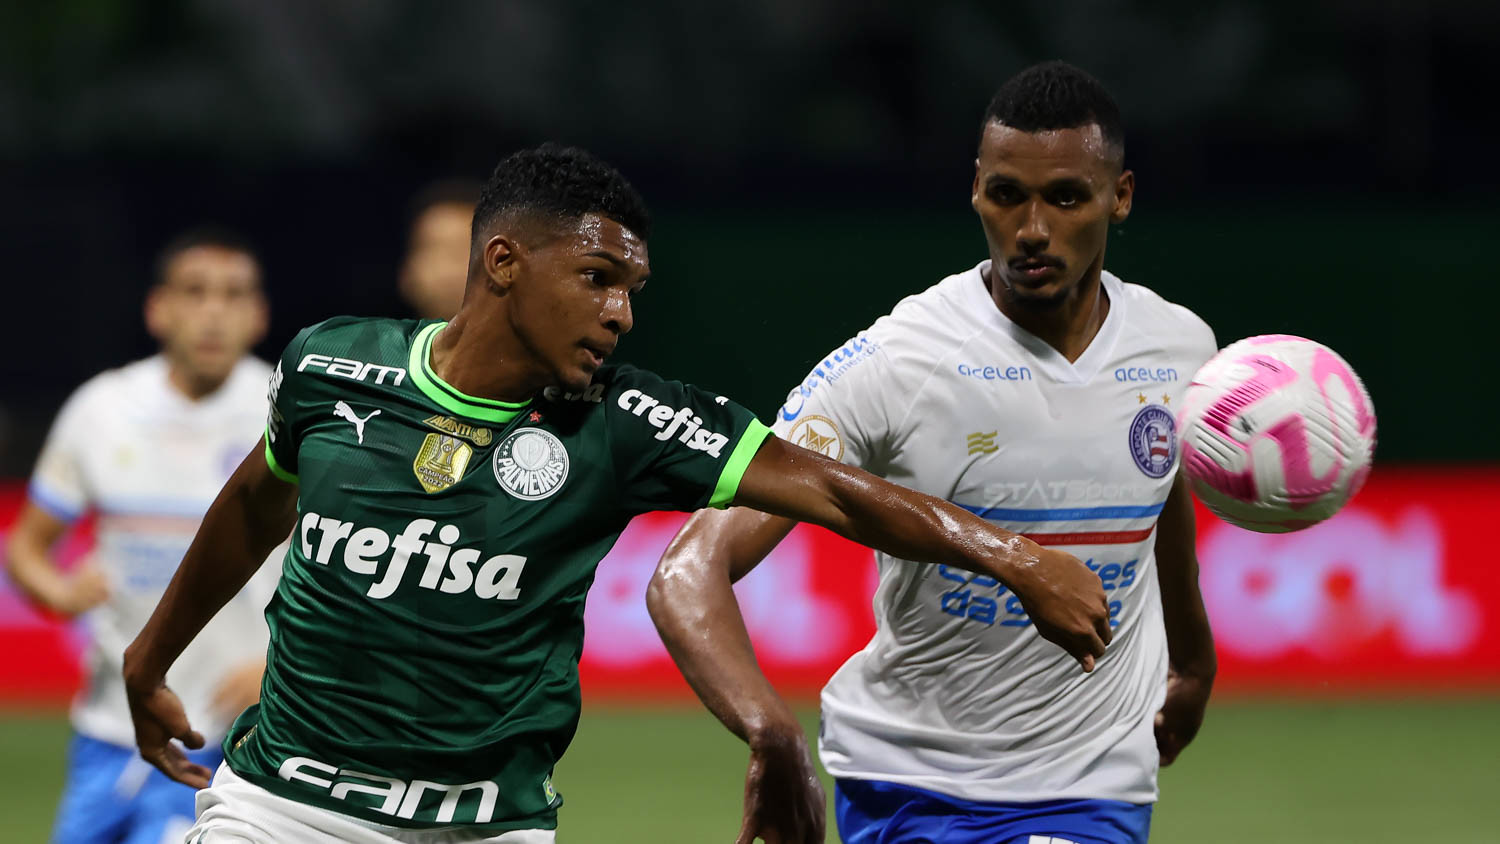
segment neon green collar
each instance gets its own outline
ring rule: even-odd
[[[433,337],[446,326],[448,322],[437,322],[423,328],[414,339],[410,351],[408,370],[417,388],[432,401],[450,413],[491,423],[502,424],[513,420],[531,402],[513,403],[470,396],[447,384],[430,367],[430,356]]]

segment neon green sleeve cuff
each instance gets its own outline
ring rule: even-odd
[[[297,475],[287,471],[278,463],[271,449],[269,430],[264,437],[265,446],[264,451],[266,461],[272,473],[278,478],[288,483],[295,484],[299,484],[299,479]]]
[[[745,471],[764,440],[771,435],[771,430],[758,420],[753,419],[734,448],[719,477],[707,506],[711,508],[721,509],[726,507],[732,502]]]

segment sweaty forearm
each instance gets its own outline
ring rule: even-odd
[[[753,747],[763,742],[804,741],[796,717],[760,671],[739,605],[732,590],[732,572],[741,573],[754,565],[790,529],[790,523],[745,510],[698,512],[667,549],[647,591],[647,607],[672,658],[706,707],[731,731]],[[735,556],[736,545],[747,553]]]
[[[1015,578],[1021,577],[1039,562],[1041,547],[1021,536],[998,527],[946,501],[839,466],[832,489],[840,515],[835,523],[824,525],[850,539],[903,559],[945,565],[992,576],[1013,587]]]
[[[274,546],[289,533],[294,516],[295,488],[247,469],[249,459],[236,472],[205,515],[202,524],[152,616],[125,653],[124,671],[128,683],[150,686],[161,682],[168,668],[204,626],[245,585]],[[279,483],[284,489],[270,488]]]

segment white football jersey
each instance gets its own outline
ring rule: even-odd
[[[91,511],[98,516],[93,561],[107,577],[111,597],[83,617],[90,635],[85,661],[85,684],[71,710],[74,728],[85,735],[127,747],[135,743],[121,676],[123,651],[148,620],[193,538],[204,514],[234,469],[255,446],[267,413],[265,386],[272,370],[262,361],[246,357],[215,393],[194,402],[169,385],[167,361],[157,356],[99,374],[75,391],[56,418],[31,480],[29,492],[33,502],[67,522]],[[269,635],[262,614],[279,575],[279,552],[191,643],[167,675],[167,682],[182,699],[190,723],[212,743],[229,725],[209,704],[226,671],[265,654]]]
[[[1216,350],[1212,332],[1199,317],[1148,290],[1103,273],[1110,309],[1096,337],[1075,363],[1010,321],[994,304],[983,280],[987,262],[909,298],[815,367],[779,411],[773,430],[786,440],[959,505],[1002,527],[1074,554],[1099,574],[1109,601],[1114,640],[1092,674],[1085,674],[1062,649],[1040,638],[1015,596],[992,578],[877,554],[876,633],[832,678],[822,694],[821,757],[833,776],[887,781],[983,802],[1035,802],[1056,799],[1107,799],[1138,803],[1155,801],[1158,760],[1152,721],[1164,698],[1168,656],[1154,558],[1154,528],[1173,481],[1178,452],[1173,414],[1193,373]]]

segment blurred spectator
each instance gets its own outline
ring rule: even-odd
[[[206,510],[235,467],[255,445],[266,416],[265,386],[272,369],[247,353],[268,327],[258,260],[239,235],[204,228],[179,237],[163,251],[145,309],[146,325],[161,346],[159,354],[97,375],[75,391],[54,422],[28,489],[28,498],[7,543],[11,579],[36,606],[61,617],[82,616],[90,632],[84,687],[74,701],[66,780],[52,836],[57,843],[180,841],[194,816],[194,791],[155,771],[137,755],[120,669],[124,647],[138,633],[169,583]],[[235,715],[258,699],[268,633],[261,616],[279,568],[265,565],[256,579],[219,614],[179,660],[169,678],[209,743],[191,756],[211,766],[221,757],[217,742]],[[71,523],[90,511],[98,516],[96,550],[79,567],[61,571],[51,551]]]
[[[468,272],[472,216],[479,197],[479,185],[465,182],[440,182],[429,186],[420,193],[414,203],[407,253],[400,272],[399,287],[402,296],[420,318],[446,319],[456,313],[461,303]]]

